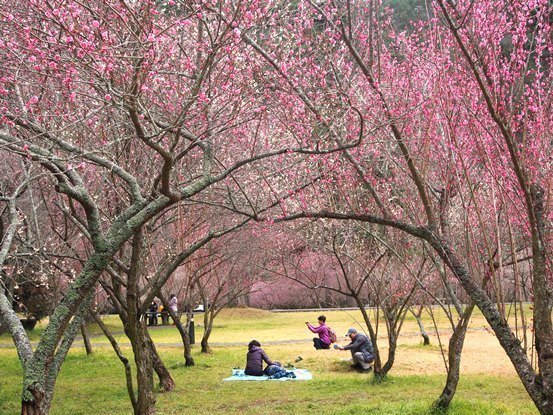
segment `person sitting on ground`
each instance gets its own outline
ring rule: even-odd
[[[289,377],[296,378],[294,372],[288,372],[281,366],[280,362],[272,361],[261,347],[261,344],[256,340],[252,340],[248,345],[247,361],[244,373],[250,376],[260,376],[267,375],[271,379],[278,379],[284,377]],[[263,361],[268,364],[263,370]]]
[[[367,372],[373,369],[370,363],[374,362],[374,352],[372,344],[366,335],[357,332],[356,328],[350,328],[347,333],[347,336],[351,339],[351,343],[345,346],[341,346],[335,345],[335,348],[342,350],[350,350],[352,357],[353,364],[352,367],[360,370],[363,372]]]
[[[262,376],[265,374],[263,370],[263,360],[268,366],[275,365],[275,363],[268,356],[265,351],[261,348],[261,344],[256,340],[252,340],[248,345],[247,361],[245,371],[245,375],[256,376]]]
[[[319,334],[317,338],[313,338],[314,347],[318,350],[323,349],[329,349],[331,342],[328,328],[326,325],[326,316],[322,315],[318,317],[318,321],[319,325],[316,327],[312,325],[308,322],[305,323],[311,332]]]

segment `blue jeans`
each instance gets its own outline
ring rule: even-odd
[[[283,371],[283,372],[287,372],[281,366],[275,365],[273,364],[266,367],[263,372],[264,372],[265,375],[269,376],[273,376]]]
[[[270,379],[278,379],[283,377],[287,377],[294,378],[296,377],[293,371],[288,372],[283,368],[279,366],[275,365],[270,365],[265,368],[264,373],[269,376]]]

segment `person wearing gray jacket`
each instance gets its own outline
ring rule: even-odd
[[[340,350],[350,350],[352,356],[353,364],[352,366],[359,369],[364,372],[369,372],[372,368],[371,364],[374,360],[374,352],[372,344],[366,335],[357,332],[356,328],[350,328],[347,333],[347,336],[351,339],[351,343],[345,346],[336,346]]]

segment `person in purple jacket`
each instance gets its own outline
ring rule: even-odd
[[[267,367],[275,365],[281,366],[277,362],[273,362],[268,356],[265,351],[261,348],[261,344],[256,340],[252,340],[248,345],[247,361],[245,371],[245,375],[256,376],[262,376],[268,373],[264,373],[263,368],[263,360],[267,365]]]
[[[318,321],[319,325],[316,327],[312,325],[308,322],[305,323],[311,332],[319,334],[317,338],[313,338],[314,347],[318,350],[323,349],[329,349],[331,342],[328,329],[326,325],[326,316],[322,315],[318,317]]]

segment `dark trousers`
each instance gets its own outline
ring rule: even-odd
[[[321,341],[321,339],[317,337],[318,338],[313,338],[313,341],[315,349],[319,350],[322,349],[329,349],[330,347],[330,345],[326,344],[325,343]]]
[[[152,312],[149,312],[148,315],[148,324],[149,326],[156,325],[158,324],[157,311],[156,313]]]

